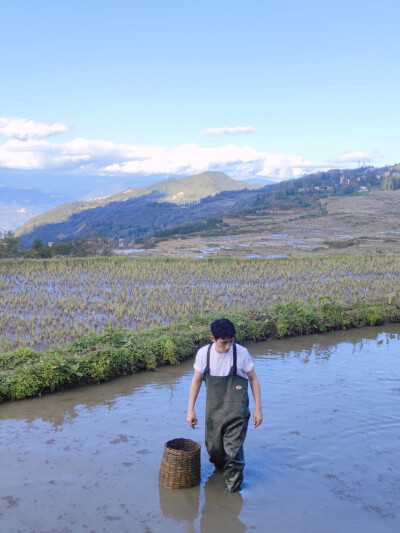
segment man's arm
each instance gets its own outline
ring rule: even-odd
[[[258,427],[262,423],[263,419],[261,403],[261,389],[259,381],[254,369],[247,373],[255,403],[255,408],[253,416],[254,427]]]
[[[187,415],[187,421],[190,427],[194,428],[198,423],[196,415],[194,411],[194,407],[196,402],[201,385],[202,384],[203,374],[195,370],[194,374],[190,388],[189,395],[189,399]]]

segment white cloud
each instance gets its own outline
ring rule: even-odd
[[[75,153],[67,148],[67,144],[52,143],[42,140],[31,140],[23,141],[14,139],[6,142],[0,148],[0,167],[6,168],[32,170],[37,169],[52,169],[70,167],[75,167],[81,163],[90,159],[90,156],[84,153]]]
[[[233,127],[224,127],[207,129],[201,132],[204,135],[232,135],[252,133],[258,131],[254,128],[249,126],[237,126]]]
[[[70,130],[69,126],[63,123],[48,124],[36,122],[32,120],[22,119],[16,119],[0,118],[0,136],[4,136],[9,138],[22,140],[41,139],[49,137],[53,135],[64,133]]]
[[[222,171],[234,178],[243,178],[250,175],[269,178],[278,181],[299,176],[320,167],[297,155],[283,155],[258,151],[250,146],[240,147],[232,144],[220,147],[201,147],[195,143],[182,145],[169,149],[159,146],[119,145],[105,141],[96,141],[78,138],[66,143],[52,142],[41,139],[20,140],[16,139],[10,140],[0,146],[0,167],[30,170],[60,169],[112,175],[127,174],[140,174],[145,175],[158,174],[184,176],[209,170]]]
[[[241,146],[230,144],[219,147],[203,147],[193,143],[180,145],[170,149],[160,146],[145,146],[118,144],[107,141],[76,138],[68,142],[54,142],[43,137],[68,129],[66,125],[49,125],[34,123],[31,129],[19,130],[15,123],[27,124],[32,122],[21,119],[14,121],[0,118],[0,132],[7,130],[10,138],[0,146],[0,167],[27,170],[48,170],[57,169],[90,174],[100,174],[114,176],[125,174],[184,176],[210,170],[226,172],[230,177],[238,179],[253,176],[263,177],[277,181],[299,177],[303,174],[334,167],[345,167],[353,162],[369,161],[380,156],[363,152],[347,153],[330,161],[315,163],[296,154],[287,155],[260,151],[249,145]]]
[[[360,151],[354,152],[346,152],[342,155],[332,159],[332,162],[346,163],[357,162],[370,163],[377,159],[381,157],[376,153],[370,154]]]
[[[140,147],[131,152],[136,158],[104,167],[104,172],[117,173],[148,174],[161,173],[184,175],[210,170],[224,171],[232,177],[241,178],[251,175],[256,175],[260,177],[271,177],[277,180],[294,177],[304,174],[302,165],[307,166],[312,163],[299,156],[286,156],[261,152],[249,146],[239,147],[234,144],[216,148],[203,148],[195,144],[188,144],[178,146],[170,150],[160,147],[147,147],[144,152]]]

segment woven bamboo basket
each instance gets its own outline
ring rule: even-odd
[[[193,487],[200,483],[200,454],[201,446],[196,442],[189,439],[179,438],[168,441],[165,445],[159,473],[159,480],[160,484],[167,488],[173,489],[177,489]]]

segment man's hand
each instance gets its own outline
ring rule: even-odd
[[[187,416],[187,421],[190,427],[191,427],[194,429],[198,422],[196,415],[194,411],[188,411]]]
[[[263,417],[261,409],[255,409],[253,416],[254,427],[256,428],[257,427],[262,423],[263,419]]]
[[[247,373],[250,384],[255,402],[255,408],[253,416],[253,422],[255,428],[259,426],[262,422],[263,418],[261,406],[261,390],[259,381],[254,369]]]
[[[190,388],[189,394],[189,398],[187,414],[187,421],[190,427],[194,429],[198,422],[196,415],[194,411],[194,408],[199,391],[202,383],[203,376],[204,375],[195,370],[194,374]]]

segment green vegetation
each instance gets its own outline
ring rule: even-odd
[[[174,237],[178,237],[180,238],[190,234],[191,235],[199,233],[208,235],[213,230],[217,229],[221,234],[229,224],[223,222],[223,219],[219,217],[212,217],[204,221],[186,223],[180,226],[175,226],[169,229],[160,231],[156,231],[148,237],[139,238],[135,240],[135,246],[142,246],[146,248],[155,246],[160,241]]]
[[[19,243],[19,238],[15,236],[11,231],[3,234],[0,233],[0,259],[9,258],[33,258],[70,257],[79,257],[108,256],[113,255],[114,243],[113,239],[106,239],[98,234],[92,234],[90,238],[80,237],[64,242],[56,241],[50,246],[44,243],[38,238],[35,239],[31,247],[26,250],[22,250]]]
[[[337,241],[331,240],[325,240],[324,243],[325,244],[333,248],[337,248],[337,249],[341,248],[345,248],[358,245],[361,241],[361,239],[357,239],[351,238],[353,239],[339,240],[335,240]]]
[[[0,401],[19,399],[80,384],[98,383],[123,375],[135,373],[141,370],[153,370],[163,365],[174,365],[192,356],[199,346],[207,342],[209,338],[209,322],[218,315],[203,315],[196,314],[188,321],[134,333],[110,327],[100,334],[92,333],[63,348],[52,348],[43,354],[27,348],[21,348],[12,352],[0,354]],[[237,325],[237,342],[312,333],[363,326],[372,326],[386,322],[400,322],[400,296],[385,301],[367,302],[358,299],[351,304],[344,305],[328,297],[319,298],[316,302],[310,297],[304,305],[298,301],[275,305],[252,312],[223,313]]]
[[[13,232],[9,231],[10,232],[0,233],[0,259],[4,258],[8,258],[17,257],[20,253],[19,239],[15,236]]]

